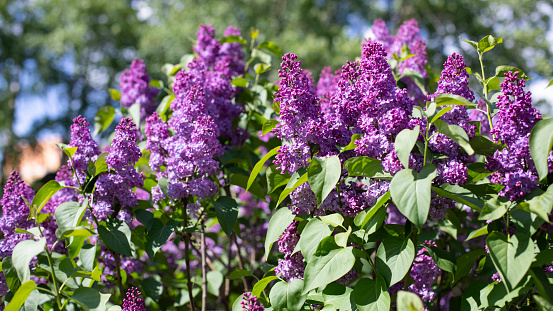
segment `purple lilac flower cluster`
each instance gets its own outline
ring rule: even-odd
[[[129,209],[138,204],[136,195],[132,189],[136,187],[142,187],[145,177],[142,173],[137,172],[134,166],[141,156],[141,152],[136,144],[138,139],[136,126],[133,122],[131,118],[123,118],[116,128],[111,150],[105,159],[107,166],[110,171],[102,174],[97,180],[94,195],[95,201],[93,205],[93,212],[96,218],[101,221],[106,220],[116,209],[116,204],[120,204],[122,210],[115,216],[129,224],[131,220]]]
[[[232,101],[239,91],[231,85],[232,78],[243,74],[245,65],[243,61],[243,54],[240,43],[221,43],[215,39],[215,31],[212,26],[201,26],[197,34],[199,39],[193,49],[199,56],[189,68],[191,74],[189,79],[181,79],[180,87],[187,89],[194,87],[200,88],[204,93],[207,113],[213,118],[218,128],[218,137],[235,145],[241,144],[247,137],[247,132],[239,126],[233,126],[232,121],[240,116],[244,109],[241,104]],[[235,27],[229,26],[223,36],[240,36],[240,32]]]
[[[468,175],[467,170],[467,164],[474,161],[473,157],[467,155],[456,142],[444,135],[437,132],[437,128],[432,125],[430,135],[433,135],[429,143],[429,147],[432,151],[447,155],[446,159],[435,160],[433,163],[437,169],[437,177],[433,183],[439,186],[445,183],[463,185],[467,182]],[[426,99],[431,102],[438,94],[451,94],[461,96],[471,102],[475,99],[474,94],[469,88],[468,74],[465,70],[466,66],[461,55],[453,53],[444,64],[444,68],[441,75],[436,92]],[[449,124],[459,126],[468,134],[469,138],[474,137],[475,133],[475,126],[471,124],[468,112],[465,106],[451,106],[449,111],[444,114],[440,119]],[[455,203],[451,200],[446,198],[434,197],[431,202],[429,217],[430,221],[437,221],[444,218],[448,208],[454,207]]]
[[[278,260],[278,264],[275,268],[275,273],[288,282],[294,279],[303,279],[303,274],[305,269],[305,265],[303,261],[303,255],[299,252],[292,254],[299,240],[299,234],[297,230],[298,221],[293,221],[283,233],[279,239],[277,240],[280,252],[284,253],[284,258]]]
[[[144,299],[138,297],[142,294],[141,293],[137,288],[133,287],[132,287],[127,291],[126,296],[123,300],[122,309],[122,311],[147,311],[145,304]]]
[[[243,294],[242,301],[240,302],[243,311],[261,311],[265,310],[264,306],[259,303],[256,296],[254,295],[250,292],[247,292]]]
[[[415,55],[401,62],[398,67],[400,75],[406,70],[410,70],[419,73],[424,77],[428,76],[424,66],[427,64],[426,49],[426,44],[421,36],[417,21],[413,19],[404,22],[399,28],[397,36],[390,35],[385,22],[381,19],[376,19],[372,28],[372,30],[376,41],[382,44],[384,49],[388,52],[388,58],[391,59],[393,54],[400,56],[405,45],[408,49],[410,53]]]
[[[375,40],[383,45],[384,50],[387,52],[387,58],[392,59],[394,54],[398,57],[402,56],[405,46],[412,55],[397,64],[397,70],[400,75],[411,71],[420,74],[424,79],[428,75],[425,67],[427,63],[426,44],[420,34],[420,30],[417,23],[414,19],[406,21],[400,26],[397,36],[390,35],[387,26],[383,20],[379,19],[374,22],[372,29]],[[418,102],[423,101],[425,97],[423,92],[410,77],[404,77],[399,80],[406,84],[408,92],[413,100]]]
[[[217,126],[213,119],[206,113],[205,97],[202,91],[196,87],[187,91],[179,87],[179,80],[188,78],[189,73],[181,71],[178,76],[174,88],[177,97],[172,103],[173,115],[167,124],[161,120],[157,114],[153,114],[146,122],[147,147],[152,153],[150,160],[152,168],[157,170],[161,176],[167,177],[169,182],[168,195],[175,200],[196,196],[200,198],[205,198],[216,191],[216,184],[208,177],[217,171],[219,167],[218,162],[212,158],[222,155],[222,148],[217,138]],[[153,199],[158,201],[165,196],[157,186],[152,192]],[[161,165],[165,165],[165,170],[161,172]],[[169,130],[173,132],[173,136],[169,136]]]
[[[143,60],[135,58],[131,64],[130,69],[124,70],[120,78],[121,96],[120,102],[123,107],[129,107],[137,103],[141,108],[141,117],[143,118],[152,114],[157,108],[158,104],[155,99],[159,92],[159,89],[149,86],[150,77],[147,73],[146,66]]]
[[[506,148],[496,151],[488,160],[487,166],[490,171],[497,171],[491,175],[491,182],[506,186],[499,194],[514,202],[529,193],[538,186],[538,176],[529,151],[529,135],[535,124],[542,119],[540,112],[532,106],[531,93],[523,90],[525,86],[525,80],[517,77],[518,72],[510,72],[505,75],[505,79],[500,85],[502,89],[502,95],[499,95],[497,105],[499,111],[493,118],[493,128],[491,132],[497,142],[504,144]]]
[[[28,229],[33,226],[33,220],[28,220],[29,212],[29,208],[25,201],[31,203],[35,194],[33,190],[23,181],[17,171],[12,171],[8,179],[4,188],[4,193],[0,203],[2,207],[2,216],[0,219],[0,229],[3,234],[3,238],[0,242],[0,259],[11,256],[14,248],[20,241],[27,240],[29,235],[15,232],[15,228]],[[3,273],[0,273],[0,295],[5,296],[8,290]]]
[[[78,148],[72,158],[72,162],[67,162],[69,167],[72,163],[76,173],[75,179],[79,182],[75,183],[83,187],[86,180],[87,169],[90,161],[95,162],[100,152],[97,142],[91,137],[90,126],[86,119],[81,116],[79,116],[73,120],[74,123],[71,127],[71,138],[69,146]]]
[[[311,145],[316,144],[322,144],[324,132],[320,106],[311,80],[304,70],[300,68],[301,64],[296,55],[290,53],[283,56],[281,66],[279,70],[279,77],[282,78],[279,82],[280,87],[277,93],[275,93],[275,101],[279,102],[280,108],[280,118],[279,123],[273,131],[278,138],[289,142],[282,146],[277,154],[275,164],[283,173],[287,171],[293,173],[300,168],[307,165],[307,161],[312,154]]]
[[[409,286],[409,291],[417,294],[425,303],[434,300],[436,294],[432,286],[432,285],[442,271],[435,263],[431,257],[425,253],[426,249],[423,247],[418,252],[414,260],[410,273],[411,277],[416,281]],[[436,247],[435,242],[425,241],[426,247],[432,246]]]

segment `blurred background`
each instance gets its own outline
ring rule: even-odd
[[[53,143],[69,140],[71,120],[81,114],[92,124],[97,109],[105,105],[117,105],[109,97],[108,88],[119,89],[119,75],[135,57],[143,58],[153,79],[162,79],[161,66],[165,63],[178,63],[182,55],[190,53],[200,24],[212,24],[221,36],[228,25],[235,25],[249,40],[250,27],[260,30],[260,40],[272,40],[285,52],[295,52],[316,78],[324,66],[331,66],[334,71],[348,60],[353,60],[360,55],[360,46],[364,37],[370,37],[373,20],[383,18],[393,34],[406,19],[416,18],[426,40],[430,65],[438,75],[447,56],[453,52],[461,53],[470,67],[479,68],[476,52],[459,38],[476,41],[488,34],[504,38],[504,43],[486,54],[485,67],[492,75],[497,65],[511,65],[522,68],[532,79],[526,84],[533,94],[534,102],[545,116],[550,116],[553,102],[553,87],[546,89],[553,74],[553,33],[552,29],[553,1],[517,0],[413,0],[409,1],[377,0],[259,0],[253,1],[231,0],[0,0],[0,156],[2,163],[0,174],[2,185],[13,168],[18,169],[28,183],[38,181],[55,172],[61,163],[61,153]]]

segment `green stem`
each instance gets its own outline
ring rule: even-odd
[[[55,294],[56,302],[59,308],[61,309],[61,301],[59,296],[60,290],[59,286],[58,285],[56,276],[50,251],[49,250],[47,245],[45,245],[44,249],[45,249],[47,256],[49,264],[50,269],[51,269],[53,281],[55,288]],[[44,235],[36,217],[35,218],[35,222],[40,233],[41,237],[45,238],[44,237]]]

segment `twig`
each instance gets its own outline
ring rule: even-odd
[[[239,268],[244,270],[244,265],[242,257],[238,243],[236,238],[234,238],[233,242],[237,249],[237,253],[239,262]],[[249,291],[249,286],[245,277],[243,275],[242,278],[243,284],[246,292]]]
[[[192,290],[192,285],[190,269],[189,247],[190,243],[190,233],[184,231],[185,255],[187,281],[187,284],[191,309],[192,311],[196,311],[196,308],[194,302]],[[185,200],[182,201],[183,207],[183,214],[184,220],[183,219],[185,231],[188,224],[187,209],[187,205]]]
[[[201,257],[202,263],[201,267],[202,271],[202,311],[206,311],[207,301],[207,278],[206,249],[205,228],[205,224],[203,220],[202,219],[201,226]]]

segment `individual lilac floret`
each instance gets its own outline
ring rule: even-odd
[[[247,292],[243,294],[243,297],[241,302],[240,302],[243,311],[261,311],[265,310],[264,306],[259,303],[256,296],[254,294],[253,296],[251,292]]]
[[[280,252],[284,253],[284,258],[278,260],[278,264],[275,268],[275,273],[280,275],[285,281],[289,282],[294,279],[303,279],[303,275],[305,266],[301,252],[299,252],[292,254],[299,240],[299,234],[297,230],[298,221],[294,221],[286,229],[278,240],[277,240]]]
[[[442,270],[436,265],[431,257],[425,254],[425,248],[421,248],[418,252],[414,260],[410,273],[411,277],[416,281],[409,286],[409,291],[417,294],[425,302],[431,302],[435,297],[435,292],[432,287],[432,285],[438,276],[441,274]],[[427,247],[432,246],[436,246],[435,242],[426,241]]]
[[[90,126],[86,119],[80,116],[79,116],[73,120],[74,123],[71,127],[71,138],[69,146],[78,148],[72,158],[72,164],[77,174],[79,183],[83,186],[86,180],[87,167],[88,167],[90,161],[95,162],[100,152],[97,142],[91,137]],[[69,166],[71,166],[71,162],[67,162]]]
[[[138,297],[142,294],[141,293],[137,288],[133,287],[132,287],[127,291],[126,296],[123,300],[122,309],[122,311],[147,311],[145,304],[144,299]]]
[[[131,64],[130,69],[125,69],[122,74],[120,79],[121,95],[120,103],[124,107],[129,107],[134,104],[138,104],[141,108],[141,116],[144,117],[153,113],[156,109],[158,104],[155,99],[159,92],[159,89],[149,86],[150,77],[147,73],[146,66],[143,60],[135,58]]]
[[[8,179],[4,188],[4,193],[0,205],[2,205],[2,218],[0,218],[0,227],[5,237],[15,234],[15,228],[27,229],[33,225],[33,220],[28,220],[29,212],[29,208],[25,201],[31,203],[35,194],[33,190],[23,181],[17,171],[12,171]]]
[[[93,212],[98,220],[105,220],[112,214],[115,209],[115,204],[120,204],[122,208],[118,218],[130,223],[130,216],[126,210],[135,206],[138,204],[136,195],[132,189],[136,187],[142,187],[145,177],[142,173],[137,172],[134,165],[142,155],[136,143],[138,138],[137,135],[136,127],[131,118],[123,118],[115,129],[115,137],[112,143],[112,148],[106,158],[106,163],[110,171],[102,174],[97,180],[94,197],[96,201],[93,206]]]
[[[510,72],[505,75],[505,80],[501,83],[502,93],[498,98],[497,106],[500,110],[493,118],[493,128],[492,133],[496,141],[506,145],[505,149],[496,151],[492,157],[488,157],[487,168],[492,171],[498,171],[491,175],[490,181],[506,186],[499,194],[505,196],[511,201],[515,201],[530,192],[538,186],[538,175],[531,157],[529,149],[529,136],[532,129],[538,121],[542,118],[540,112],[532,106],[531,93],[523,90],[525,86],[525,80],[517,77],[518,72]]]

